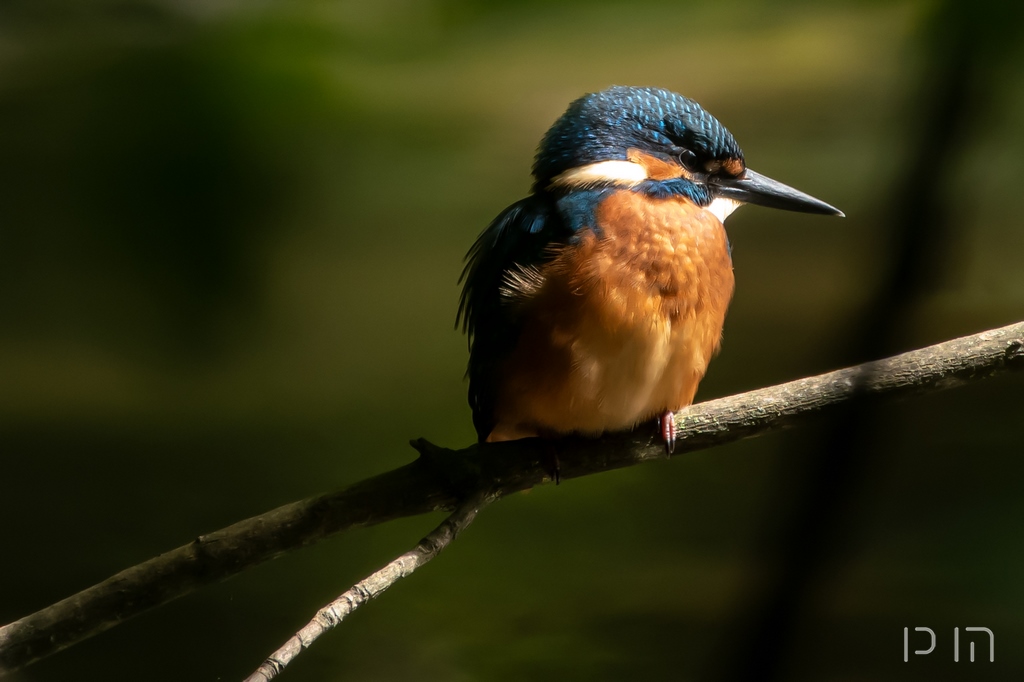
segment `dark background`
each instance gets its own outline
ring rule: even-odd
[[[659,85],[696,98],[732,130],[752,167],[843,208],[845,221],[746,207],[728,221],[738,285],[722,348],[697,399],[739,392],[1024,319],[1024,191],[1024,64],[1011,3],[703,3],[263,2],[21,1],[0,4],[0,515],[0,622],[14,620],[207,531],[295,499],[343,486],[411,460],[410,437],[458,448],[474,440],[463,382],[466,342],[453,328],[462,255],[493,215],[529,191],[529,167],[539,138],[572,98],[614,84]],[[287,680],[717,679],[764,665],[764,680],[1009,680],[1024,676],[1024,379],[1009,376],[800,429],[514,496],[493,507],[444,555],[324,638],[286,672]],[[439,514],[353,531],[180,599],[22,671],[15,680],[239,680],[336,594],[409,547],[440,520]],[[996,632],[996,662],[952,662],[952,630],[983,625]],[[903,627],[930,626],[939,637],[935,653],[903,663]],[[856,462],[823,489],[818,464],[834,456]],[[752,657],[769,624],[771,657]],[[760,607],[781,594],[784,614]],[[796,590],[778,591],[800,566]],[[827,505],[807,491],[829,490]]]

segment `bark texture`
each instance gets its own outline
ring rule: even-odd
[[[292,660],[309,647],[321,636],[335,627],[361,605],[378,596],[400,579],[406,577],[438,555],[445,548],[473,521],[480,510],[492,501],[493,497],[477,494],[462,504],[434,530],[422,539],[414,549],[400,556],[355,585],[336,599],[318,611],[314,618],[294,635],[280,648],[271,654],[244,682],[267,682],[279,675]]]

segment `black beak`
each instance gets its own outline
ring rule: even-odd
[[[844,213],[832,206],[809,195],[747,168],[742,177],[734,179],[723,179],[715,177],[710,180],[715,195],[746,203],[785,210],[844,217]]]

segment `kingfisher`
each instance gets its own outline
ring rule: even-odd
[[[723,223],[743,203],[799,212],[844,216],[831,205],[749,169],[733,135],[695,101],[662,88],[617,86],[576,99],[543,137],[532,170],[534,181],[530,195],[506,208],[482,232],[467,254],[457,319],[469,339],[469,403],[480,442],[573,434],[593,436],[657,420],[657,433],[671,454],[676,438],[675,412],[691,404],[710,360],[720,346],[725,315],[735,287],[730,247]]]

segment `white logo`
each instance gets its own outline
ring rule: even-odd
[[[930,637],[930,644],[928,648],[914,651],[914,655],[928,655],[935,650],[937,642],[936,634],[932,629],[925,627],[914,627],[915,632],[926,632]],[[991,629],[984,627],[964,627],[965,632],[982,632],[987,633],[989,640],[989,661],[994,663],[994,634]],[[960,627],[955,627],[954,632],[954,651],[953,658],[954,662],[959,662],[960,634]],[[910,650],[909,645],[909,628],[904,627],[904,662],[908,662]],[[975,662],[975,643],[972,639],[970,643],[970,662]]]

